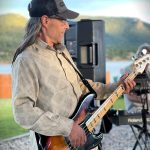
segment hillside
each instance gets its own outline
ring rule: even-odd
[[[77,20],[85,18],[92,19],[100,19],[105,21],[105,39],[106,55],[108,59],[131,59],[131,57],[135,52],[140,45],[144,43],[150,43],[150,24],[143,22],[142,21],[135,18],[122,18],[102,17],[96,17],[82,16]],[[12,59],[12,55],[17,47],[21,41],[24,34],[24,29],[26,22],[27,24],[27,19],[17,14],[8,14],[6,15],[0,15],[0,63],[8,62],[10,63]]]
[[[21,41],[22,38],[24,34],[24,28],[27,21],[27,19],[19,15],[13,14],[8,14],[6,15],[0,15],[0,62],[4,63],[7,62],[11,62],[12,58],[12,56],[15,50]]]
[[[136,51],[138,47],[142,44],[146,43],[150,43],[150,24],[141,21],[141,20],[134,18],[125,18],[119,17],[121,18],[109,17],[95,17],[83,16],[78,19],[84,19],[88,18],[95,19],[100,19],[105,21],[105,39],[106,55],[108,59],[131,59],[131,58]]]

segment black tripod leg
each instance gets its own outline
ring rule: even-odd
[[[134,144],[133,150],[136,150],[136,147],[139,145],[141,150],[149,150],[150,148],[148,147],[147,142],[148,142],[148,139],[149,138],[148,135],[146,135],[146,133],[144,133],[142,130],[139,134],[138,137],[135,135],[136,139],[137,140],[136,143]],[[144,149],[142,149],[142,146],[141,147],[140,138],[142,141],[143,144],[144,144]],[[144,137],[142,137],[142,135],[145,135],[145,140]],[[149,133],[148,133],[149,134]]]
[[[142,136],[142,131],[141,131],[138,136],[137,139],[137,140],[133,148],[133,150],[136,150],[137,145],[139,145],[141,150],[142,150],[142,146],[141,145],[140,140]]]
[[[142,136],[142,131],[139,133],[138,138],[132,126],[130,126],[132,130],[132,132],[133,132],[136,139],[136,141],[134,145],[133,150],[136,150],[137,145],[139,145],[141,150],[142,150],[142,147],[140,143],[140,139]]]
[[[147,144],[148,144],[148,140],[149,136],[147,135],[150,133],[142,133],[145,134],[145,137],[142,137],[142,141],[143,141],[145,147],[144,150],[149,150],[150,148]],[[146,132],[147,132],[147,131],[146,130]],[[145,139],[144,140],[144,138],[145,138]]]
[[[148,131],[147,135],[150,139],[150,133]]]

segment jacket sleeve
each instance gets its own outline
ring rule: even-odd
[[[15,121],[19,124],[24,128],[35,131],[36,132],[45,135],[49,136],[58,135],[68,136],[70,133],[72,128],[73,120],[67,118],[53,113],[50,111],[45,111],[38,107],[37,108],[38,93],[40,84],[38,74],[38,69],[36,69],[36,66],[34,62],[28,59],[24,58],[17,58],[17,59],[13,65],[12,73],[13,81],[13,85],[12,89],[13,93],[12,95],[13,103],[13,110]]]
[[[100,82],[93,82],[92,80],[88,80],[89,83],[96,92],[97,94],[97,99],[100,100],[106,99],[117,87],[117,83],[105,84],[104,84]],[[80,86],[84,95],[86,92],[87,94],[88,90],[85,86],[81,80],[80,81]]]

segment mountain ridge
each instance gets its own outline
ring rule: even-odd
[[[144,43],[150,43],[150,24],[142,21],[136,18],[118,17],[103,17],[95,16],[97,17],[87,16],[80,16],[76,21],[80,20],[81,19],[104,20],[105,24],[105,43],[106,55],[107,59],[113,60],[124,59],[129,59],[136,51],[139,46]],[[18,14],[7,14],[3,15],[0,15],[0,62],[11,62],[12,58],[13,53],[14,54],[15,50],[18,46],[22,40],[24,34],[25,26],[27,22],[27,18],[24,17]]]

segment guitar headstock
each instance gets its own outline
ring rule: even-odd
[[[135,60],[134,64],[133,62],[133,67],[134,71],[138,74],[142,74],[148,64],[150,64],[150,54],[147,54]]]

